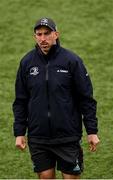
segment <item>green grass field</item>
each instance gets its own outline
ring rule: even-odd
[[[94,88],[94,95],[98,103],[98,110],[97,114],[99,121],[99,135],[101,142],[96,153],[89,152],[85,130],[84,131],[83,140],[85,169],[82,178],[87,179],[113,179],[113,136],[113,58],[113,0],[0,0],[0,179],[34,179],[38,177],[32,172],[32,165],[29,154],[28,149],[24,152],[21,152],[15,148],[15,139],[13,136],[12,126],[13,122],[12,103],[14,99],[14,86],[16,73],[19,62],[23,55],[34,47],[33,32],[33,26],[37,19],[45,16],[53,18],[58,25],[58,27],[60,34],[61,45],[72,50],[80,56],[84,61],[92,80]],[[57,174],[57,178],[61,178],[59,171]]]

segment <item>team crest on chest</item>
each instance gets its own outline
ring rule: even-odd
[[[38,67],[32,67],[30,70],[30,75],[34,75],[35,76],[39,74],[39,70]]]

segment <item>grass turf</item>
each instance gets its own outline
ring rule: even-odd
[[[97,113],[99,121],[99,135],[101,142],[96,153],[90,153],[88,149],[85,130],[83,136],[84,158],[85,169],[82,178],[87,179],[108,179],[113,178],[113,170],[112,166],[113,162],[112,153],[112,149],[113,145],[112,136],[113,122],[112,124],[113,104],[113,61],[112,63],[113,51],[112,49],[113,45],[113,23],[112,19],[113,15],[113,0],[64,0],[23,0],[0,0],[0,56],[1,54],[0,63],[0,130],[0,179],[34,179],[38,177],[32,172],[32,165],[29,154],[28,149],[24,152],[18,151],[15,147],[15,140],[13,136],[12,123],[13,125],[12,103],[14,99],[14,85],[16,72],[20,60],[24,54],[34,47],[33,34],[33,26],[37,19],[45,16],[53,18],[57,22],[60,33],[61,45],[72,50],[80,56],[84,61],[92,80],[94,88],[94,95],[98,103],[98,111]],[[57,172],[57,178],[61,178],[60,172]]]

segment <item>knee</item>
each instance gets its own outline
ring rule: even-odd
[[[39,179],[55,179],[55,172],[54,171],[46,170],[48,171],[43,171],[39,173],[38,172]]]

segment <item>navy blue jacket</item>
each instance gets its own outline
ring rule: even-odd
[[[82,121],[83,121],[88,135],[89,134],[96,134],[98,130],[97,129],[96,106],[96,102],[93,97],[93,91],[91,82],[88,74],[85,68],[81,59],[76,55],[68,50],[63,48],[58,44],[52,47],[48,55],[44,55],[41,51],[39,47],[37,47],[31,51],[21,60],[19,69],[17,74],[16,85],[16,97],[13,106],[14,115],[15,119],[14,124],[14,136],[24,136],[26,133],[26,129],[28,132],[28,137],[32,139],[37,139],[37,142],[42,143],[60,143],[80,140],[82,135]]]

